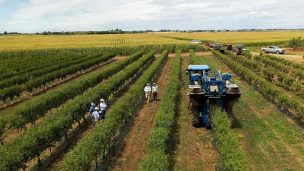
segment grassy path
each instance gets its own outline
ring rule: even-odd
[[[156,114],[159,107],[160,102],[158,101],[147,104],[144,104],[142,108],[139,111],[137,116],[134,120],[132,124],[129,129],[129,133],[124,140],[122,147],[119,154],[112,159],[112,162],[108,169],[110,170],[116,171],[121,170],[136,170],[137,164],[142,157],[145,152],[145,146],[147,142],[148,137],[153,124],[154,118]],[[157,83],[160,90],[158,99],[162,101],[162,97],[167,84],[168,77],[168,73],[172,62],[172,55],[166,63],[163,68],[158,79]]]
[[[181,88],[180,93],[180,102],[178,111],[178,115],[176,119],[176,125],[174,134],[175,144],[175,148],[171,154],[172,162],[172,170],[184,171],[191,170],[215,170],[218,159],[218,153],[213,146],[213,137],[211,132],[203,128],[196,128],[192,127],[192,116],[188,108],[188,98],[186,95],[187,91],[187,87],[188,75],[183,74],[184,87]],[[189,64],[189,55],[183,55],[182,70],[185,71]]]
[[[233,78],[240,86],[242,95],[239,101],[234,108],[234,115],[237,120],[234,130],[238,135],[241,145],[245,152],[247,162],[249,165],[250,170],[304,170],[304,133],[302,128],[301,128],[292,121],[277,110],[276,106],[264,99],[261,94],[254,90],[245,82],[234,76]],[[203,63],[210,65],[211,68],[219,69],[222,71],[233,73],[231,70],[211,56],[205,56],[201,58]]]

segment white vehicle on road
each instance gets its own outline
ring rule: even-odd
[[[269,53],[284,54],[285,52],[285,50],[276,46],[269,46],[265,48],[261,48],[261,51],[265,53]]]

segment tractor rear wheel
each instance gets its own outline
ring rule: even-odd
[[[201,119],[199,116],[198,112],[196,111],[194,112],[193,113],[192,123],[193,127],[198,128],[202,126]]]

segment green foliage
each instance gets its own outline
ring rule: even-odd
[[[177,48],[187,52],[189,49],[202,50],[205,48],[201,46],[190,44],[164,44],[162,45],[147,45],[131,47],[118,47],[86,48],[55,49],[26,50],[22,50],[0,51],[0,57],[1,61],[0,66],[0,100],[4,101],[8,99],[12,99],[21,95],[22,91],[26,90],[32,92],[34,88],[37,88],[46,84],[56,79],[63,78],[80,70],[86,69],[94,65],[101,63],[110,58],[116,55],[128,55],[139,50],[149,51],[151,49],[155,50],[159,52],[166,48],[170,52],[174,52]]]
[[[252,59],[253,56],[252,55],[250,52],[251,51],[242,51],[242,55],[248,59]]]
[[[293,68],[298,70],[301,69],[299,70],[304,70],[304,64],[300,63],[293,62],[285,59],[276,57],[271,55],[265,55],[265,57],[269,59],[277,62],[286,66],[287,67]]]
[[[146,51],[152,50],[156,50],[157,52],[161,52],[164,50],[168,50],[169,52],[173,52],[177,49],[181,49],[183,51],[188,51],[189,49],[202,50],[206,49],[203,46],[194,44],[181,44],[176,43],[172,44],[168,44],[148,45],[128,46],[106,47],[105,46],[101,47],[96,47],[74,48],[66,48],[42,49],[12,50],[4,50],[0,51],[0,60],[10,60],[14,59],[15,62],[18,61],[16,58],[24,60],[27,59],[36,59],[35,60],[43,58],[63,57],[70,56],[80,56],[90,54],[97,52],[112,52],[118,55],[128,55],[136,52],[143,49]]]
[[[168,155],[163,152],[163,151],[162,151],[155,150],[151,151],[147,154],[145,156],[144,162],[141,162],[138,169],[136,170],[141,171],[169,171],[169,168]]]
[[[272,57],[260,55],[255,57],[255,60],[259,62],[260,64],[264,65],[263,72],[264,76],[268,79],[269,77],[269,73],[272,72],[273,76],[272,80],[273,80],[275,75],[277,79],[281,84],[281,86],[288,90],[292,91],[296,93],[303,94],[304,92],[304,86],[297,78],[303,79],[304,74],[304,70],[291,67],[286,64],[279,61],[275,59],[272,60],[271,58],[275,58],[277,57]],[[300,64],[298,67],[300,68]]]
[[[81,70],[86,69],[97,64],[104,62],[114,57],[116,55],[113,53],[108,53],[106,54],[100,54],[92,56],[80,57],[79,58],[63,59],[57,63],[49,63],[45,59],[44,63],[49,65],[41,68],[34,68],[28,72],[24,71],[17,75],[0,81],[0,85],[1,91],[1,95],[0,100],[6,100],[6,98],[13,96],[19,96],[23,90],[27,90],[31,92],[33,89],[45,84],[58,78],[64,78],[69,75]],[[20,91],[16,91],[10,87],[18,87]],[[23,84],[22,86],[19,84]]]
[[[197,62],[194,62],[198,59],[196,58],[195,57],[195,51],[191,49],[190,51],[189,49],[190,60],[190,64],[194,64]]]
[[[222,169],[227,170],[247,170],[247,165],[245,161],[243,152],[239,145],[238,141],[233,132],[230,128],[231,128],[231,124],[229,118],[228,118],[226,113],[224,113],[219,110],[214,110],[216,111],[210,113],[212,113],[212,124],[214,129],[215,137],[217,144],[218,149],[220,153],[222,168]],[[201,63],[199,58],[196,58],[194,53],[190,51],[190,58],[191,64],[197,64]],[[250,64],[248,63],[251,67],[251,62]],[[238,57],[240,56],[236,56],[236,58]],[[213,109],[211,106],[211,110]]]
[[[292,72],[294,73],[298,73],[297,75],[301,75],[301,70],[293,71],[296,69],[292,69],[286,65],[282,64],[279,62],[274,60],[270,60],[267,56],[262,56],[262,55],[254,57],[255,61],[251,60],[242,56],[237,56],[230,52],[227,52],[228,56],[232,58],[236,61],[241,63],[246,67],[255,72],[261,71],[263,72],[261,72],[268,81],[272,82],[276,79],[280,82],[279,84],[286,89],[292,91],[296,93],[303,94],[304,92],[304,85],[300,83],[297,79],[281,71],[279,68],[284,69],[282,70]],[[290,74],[294,76],[295,76],[295,74]]]
[[[226,54],[228,54],[228,56],[241,63],[255,72],[257,72],[261,70],[261,66],[257,63],[253,61],[249,60],[248,59],[241,56],[238,56],[233,53],[229,51],[226,51]]]
[[[257,88],[265,98],[273,102],[282,108],[289,109],[293,110],[296,117],[300,120],[304,118],[304,105],[303,100],[295,96],[289,97],[291,96],[278,88],[274,85],[258,75],[239,63],[234,60],[234,58],[230,58],[226,56],[215,51],[213,51],[214,55],[221,61],[223,62],[229,67],[237,74],[251,85]]]
[[[60,165],[60,170],[87,170],[91,167],[92,161],[97,162],[95,158],[101,158],[105,155],[115,142],[121,130],[124,129],[125,125],[129,119],[135,115],[137,108],[141,103],[139,99],[143,94],[142,90],[146,83],[151,81],[152,78],[155,74],[160,68],[161,64],[167,59],[168,53],[167,51],[164,51],[160,57],[146,69],[137,81],[133,84],[131,86],[127,92],[112,105],[107,114],[107,118],[101,123],[96,125],[93,130],[79,141],[72,151],[66,154],[63,160]]]
[[[298,38],[295,37],[291,39],[288,41],[288,46],[294,49],[303,48],[304,46],[304,39],[301,37],[296,37]]]
[[[147,152],[144,157],[139,163],[138,170],[148,170],[146,171],[155,170],[165,170],[163,171],[169,170],[169,166],[168,153],[170,146],[171,138],[170,134],[173,127],[174,120],[175,116],[175,110],[177,105],[177,101],[179,86],[178,82],[180,81],[179,77],[181,66],[181,51],[176,51],[176,57],[173,59],[169,74],[169,78],[167,86],[158,111],[157,112],[155,120],[153,124],[153,127],[148,140],[148,148]]]
[[[237,138],[231,129],[231,124],[229,119],[226,113],[220,111],[220,109],[217,109],[213,111],[212,116],[212,123],[214,130],[217,147],[221,157],[221,166],[224,170],[235,171],[241,171],[248,170],[248,168],[245,160],[244,153],[240,147],[240,145]]]
[[[134,76],[144,64],[153,59],[155,51],[151,51],[138,60],[126,67],[122,71],[117,73],[110,78],[106,80],[82,94],[77,96],[66,103],[54,113],[45,117],[42,121],[23,132],[9,144],[5,145],[5,148],[0,148],[0,153],[5,155],[0,157],[0,170],[16,170],[21,167],[26,162],[36,156],[39,156],[41,152],[50,147],[55,143],[59,141],[64,137],[66,137],[70,129],[72,129],[72,124],[83,118],[86,113],[91,102],[95,102],[99,101],[100,97],[108,98],[113,92],[118,90],[120,86],[127,82],[130,77]],[[112,133],[111,129],[102,130],[103,136]],[[124,111],[127,107],[115,109],[120,113]],[[88,147],[93,147],[93,143],[89,143]],[[108,142],[111,140],[107,139],[102,142]],[[79,165],[79,161],[73,166]],[[94,153],[96,149],[99,152],[98,148],[94,148]],[[118,123],[112,122],[115,126]],[[127,106],[129,109],[129,104],[125,103]]]
[[[0,116],[0,123],[5,126],[5,130],[11,128],[20,129],[24,127],[29,122],[33,123],[38,118],[44,115],[49,109],[53,108],[82,93],[90,87],[94,86],[103,80],[113,75],[129,64],[137,59],[143,55],[143,51],[139,51],[132,55],[125,61],[114,62],[113,64],[109,64],[106,69],[99,72],[93,72],[86,75],[80,79],[77,79],[67,83],[56,89],[51,90],[43,94],[21,104],[12,111],[4,113]]]
[[[267,66],[272,67],[277,70],[279,71],[283,71],[291,76],[299,79],[304,80],[304,69],[301,68],[299,68],[303,66],[295,64],[294,63],[294,67],[292,64],[287,64],[287,63],[285,60],[284,63],[283,63],[279,61],[274,59],[275,57],[274,58],[269,55],[259,55],[261,56],[256,56],[254,59],[258,61],[263,63],[263,64]]]

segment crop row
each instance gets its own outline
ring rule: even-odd
[[[125,94],[114,103],[108,112],[107,117],[102,123],[96,125],[96,127],[86,136],[79,141],[73,150],[66,154],[60,166],[60,170],[86,170],[90,168],[93,161],[98,162],[98,159],[104,157],[109,150],[115,142],[120,133],[124,128],[127,122],[133,118],[136,111],[141,102],[139,99],[144,95],[142,90],[146,83],[150,81],[155,74],[161,67],[160,67],[164,62],[167,58],[169,52],[164,51],[160,57],[152,64],[151,64],[149,68],[143,72],[142,76],[133,84]]]
[[[70,59],[88,56],[93,56],[97,54],[106,53],[114,53],[117,55],[128,55],[136,52],[136,51],[144,49],[146,52],[152,49],[160,52],[165,49],[173,53],[176,49],[180,49],[183,51],[188,51],[189,49],[202,50],[206,50],[202,46],[191,44],[163,44],[161,45],[152,45],[130,46],[111,47],[91,48],[75,48],[53,49],[46,49],[12,50],[0,51],[0,59],[3,61],[0,65],[0,81],[7,78],[12,77],[21,73],[22,74],[26,72],[35,71],[39,69],[47,67],[50,65],[56,65],[62,61],[65,61]]]
[[[137,51],[142,49],[149,50],[153,49],[159,52],[166,49],[170,52],[174,52],[176,49],[180,49],[183,51],[187,51],[190,49],[194,49],[201,50],[205,49],[205,48],[199,45],[193,44],[185,44],[172,43],[168,44],[156,44],[150,45],[146,44],[134,46],[127,46],[105,47],[107,46],[100,47],[96,47],[74,48],[66,48],[42,49],[10,50],[4,50],[0,51],[0,59],[3,60],[14,58],[19,58],[19,60],[25,58],[29,57],[31,59],[35,59],[42,57],[49,58],[51,57],[62,56],[62,57],[71,55],[71,54],[75,56],[79,54],[84,55],[82,54],[87,54],[93,51],[98,52],[110,52],[114,53],[118,55],[126,55],[134,53]]]
[[[304,80],[304,70],[294,68],[286,65],[274,60],[269,59],[268,57],[263,55],[258,55],[260,56],[255,56],[254,59],[260,62],[263,62],[266,66],[270,66],[276,69],[276,70],[283,71],[291,76],[301,80]]]
[[[280,86],[284,87],[287,90],[289,90],[297,94],[303,94],[304,92],[304,85],[299,81],[295,78],[277,69],[267,65],[268,64],[264,64],[264,60],[256,60],[256,61],[248,59],[242,56],[237,56],[231,52],[226,52],[229,56],[230,57],[237,61],[241,63],[246,67],[255,72],[261,72],[266,79],[271,82],[275,81],[276,80],[279,82]],[[254,58],[259,58],[259,56],[258,56]]]
[[[68,51],[62,51],[58,52],[54,50],[54,51],[51,50],[52,53],[45,53],[41,56],[35,56],[35,53],[32,53],[32,56],[27,56],[22,53],[19,53],[20,56],[18,57],[11,56],[1,60],[2,61],[0,65],[1,69],[0,70],[1,71],[0,75],[1,81],[10,77],[13,77],[19,74],[22,74],[27,73],[41,69],[47,67],[60,64],[63,61],[69,61],[87,57],[88,56],[92,56],[103,53],[103,51],[99,50],[95,49],[97,50],[87,51],[72,51],[66,50]],[[51,51],[47,51],[45,52],[49,52]]]
[[[93,52],[87,52],[87,54],[70,54],[65,56],[61,56],[47,57],[46,56],[42,57],[37,57],[15,58],[4,60],[3,61],[0,66],[9,71],[5,71],[2,73],[0,84],[0,88],[7,87],[16,84],[20,84],[28,80],[33,78],[61,68],[69,66],[83,62],[89,59],[93,59],[109,53],[109,52],[91,51]]]
[[[20,129],[25,127],[25,124],[30,123],[28,122],[34,123],[37,118],[43,116],[50,109],[56,107],[69,99],[74,97],[79,94],[83,93],[87,89],[95,85],[119,71],[126,66],[137,59],[143,55],[143,51],[139,51],[132,55],[125,61],[119,61],[109,65],[105,69],[98,72],[93,72],[79,79],[74,80],[46,93],[36,97],[19,105],[15,110],[5,113],[0,116],[0,136],[8,129],[14,128],[15,129]]]
[[[303,104],[301,99],[297,98],[290,98],[288,94],[258,75],[254,72],[253,72],[238,62],[234,61],[233,58],[230,58],[216,51],[213,51],[214,55],[220,60],[223,62],[242,78],[247,81],[250,85],[257,88],[262,94],[265,98],[275,103],[275,104],[283,109],[290,109],[294,111],[295,116],[299,119],[303,119],[304,115],[304,104]]]
[[[211,118],[217,147],[220,154],[221,162],[221,168],[225,170],[234,171],[241,171],[248,170],[243,151],[240,147],[240,145],[237,138],[231,129],[231,123],[226,113],[221,111],[218,107],[217,110],[216,108],[212,113],[212,118]]]
[[[196,64],[197,57],[196,59],[195,56],[195,51],[191,49],[190,51],[189,49],[190,63],[191,64]]]
[[[83,94],[77,96],[69,101],[54,113],[46,117],[39,123],[26,130],[10,143],[0,147],[1,158],[0,159],[0,170],[16,170],[20,168],[24,168],[26,162],[36,156],[37,156],[39,162],[39,157],[42,152],[53,145],[64,137],[68,140],[68,132],[72,129],[72,125],[76,122],[80,123],[81,118],[84,118],[89,105],[92,102],[98,101],[102,97],[106,99],[122,85],[138,72],[140,68],[154,58],[154,52],[152,51],[125,68],[120,72],[92,88],[88,90]]]
[[[176,56],[173,60],[168,77],[169,77],[164,96],[163,97],[159,108],[157,112],[156,117],[154,120],[153,126],[151,131],[149,137],[147,144],[147,151],[145,154],[144,158],[140,161],[139,165],[138,170],[144,170],[148,171],[153,170],[169,170],[169,161],[168,154],[170,147],[171,137],[171,133],[173,126],[176,112],[178,92],[180,86],[179,81],[179,77],[181,66],[181,51],[177,51]]]
[[[115,54],[106,54],[100,57],[99,55],[92,58],[85,59],[81,59],[79,64],[78,62],[80,61],[71,62],[65,67],[64,65],[62,69],[61,69],[56,66],[40,70],[39,74],[30,73],[34,75],[28,76],[24,75],[19,76],[21,77],[23,76],[23,81],[25,82],[19,82],[20,84],[26,82],[24,85],[13,86],[15,87],[19,87],[19,89],[10,89],[10,87],[6,88],[0,90],[1,94],[0,100],[5,100],[8,98],[13,99],[14,96],[20,96],[21,91],[27,90],[31,92],[34,88],[40,87],[42,85],[46,84],[46,83],[56,79],[57,78],[63,78],[70,74],[77,72],[77,71],[85,69],[97,64],[107,61],[115,56]],[[31,77],[36,77],[33,79],[28,79]],[[43,75],[39,75],[42,73],[44,73]],[[58,70],[53,68],[58,68]],[[65,65],[65,62],[62,63]],[[9,86],[11,85],[6,85]]]
[[[220,154],[221,160],[221,169],[226,170],[232,171],[235,170],[247,170],[247,165],[245,161],[244,154],[242,150],[239,145],[238,141],[233,132],[231,129],[231,123],[226,113],[222,112],[217,108],[217,109],[210,107],[212,108],[211,117],[212,124],[214,131],[216,142],[217,147]],[[197,64],[201,63],[199,59],[195,57],[195,53],[192,51],[190,51],[190,60],[191,64]],[[249,66],[251,66],[251,63],[248,63]]]
[[[25,85],[26,89],[31,92],[33,89],[34,88],[38,87],[41,85],[43,85],[48,82],[56,79],[57,78],[63,78],[80,70],[82,70],[90,67],[100,63],[105,62],[109,60],[114,57],[115,57],[115,54],[111,53],[112,54],[106,54],[101,57],[100,57],[85,59],[85,61],[78,64],[76,64],[57,70],[56,71],[44,74],[44,75],[34,79],[29,80]]]
[[[0,65],[1,66],[0,73],[1,78],[0,83],[0,88],[8,87],[9,85],[20,84],[33,77],[37,77],[41,71],[41,68],[43,72],[39,75],[42,75],[50,71],[58,69],[63,67],[62,65],[67,63],[68,61],[81,60],[86,60],[85,57],[90,56],[95,56],[99,54],[113,53],[117,55],[121,54],[126,55],[133,53],[141,49],[145,49],[145,51],[152,49],[159,51],[166,49],[173,53],[177,47],[183,51],[187,51],[190,47],[197,50],[202,50],[203,48],[201,46],[189,44],[165,44],[163,45],[149,45],[133,47],[114,47],[109,48],[105,47],[101,48],[88,48],[52,49],[30,50],[22,50],[4,51],[0,52],[0,56],[5,56],[4,59]],[[53,67],[57,67],[50,70],[46,70],[46,68],[51,68]],[[60,61],[64,61],[64,64]],[[2,79],[7,79],[5,81]]]
[[[304,84],[300,81],[293,77],[289,75],[284,72],[280,71],[270,67],[264,67],[262,71],[265,78],[271,82],[272,82],[275,80],[279,81],[280,82],[280,86],[284,87],[287,90],[289,90],[296,94],[303,95],[304,95]],[[264,64],[263,62],[260,63]]]
[[[300,63],[296,63],[285,59],[276,57],[271,55],[266,55],[264,56],[270,59],[281,63],[285,65],[286,66],[290,66],[294,68],[304,70],[304,65]]]
[[[71,60],[68,58],[58,63],[54,63],[53,61],[47,60],[43,61],[48,65],[41,68],[34,68],[34,70],[29,71],[21,70],[21,73],[17,74],[14,76],[10,76],[9,78],[3,79],[0,82],[0,87],[1,89],[10,87],[11,86],[18,84],[18,85],[26,82],[31,79],[38,77],[45,74],[56,70],[61,68],[66,67],[79,63],[83,62],[87,59],[82,58],[76,59],[71,58]],[[24,65],[22,66],[27,67],[25,62],[22,64],[20,61],[19,65]]]

